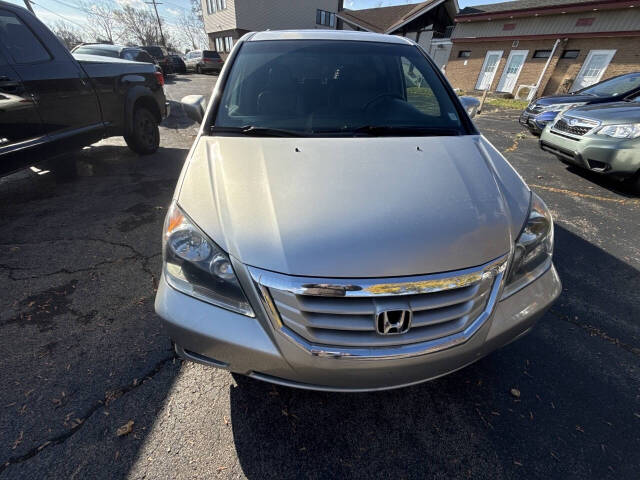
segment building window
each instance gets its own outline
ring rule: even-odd
[[[469,58],[471,54],[471,51],[466,50],[462,50],[458,52],[458,58]]]
[[[226,1],[227,0],[206,0],[207,8],[207,14],[211,14],[225,9],[227,8]]]
[[[576,26],[580,27],[585,26],[591,26],[594,22],[595,18],[591,17],[592,18],[581,18],[577,19],[576,24]]]
[[[533,53],[533,58],[549,58],[551,54],[551,50],[535,50],[534,55]]]
[[[316,24],[325,26],[334,27],[335,25],[335,13],[330,12],[318,9],[316,13]]]
[[[226,36],[228,37],[224,37],[224,42],[225,52],[230,52],[233,46],[233,38],[230,36]]]
[[[566,59],[573,59],[578,58],[580,50],[564,50],[562,54],[561,58]]]
[[[503,31],[515,30],[516,24],[514,23],[506,23],[508,24],[503,24]]]
[[[215,40],[216,51],[219,52],[224,52],[224,42],[222,37],[216,37]]]

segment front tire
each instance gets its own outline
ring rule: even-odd
[[[633,193],[636,194],[640,195],[640,170],[630,178],[626,182]]]
[[[198,74],[202,74],[202,71],[200,65],[197,65],[196,68],[196,73]]]
[[[138,107],[134,112],[132,130],[131,134],[124,137],[127,144],[131,150],[141,155],[148,155],[156,152],[159,147],[160,139],[160,134],[157,120],[151,111],[144,107]]]

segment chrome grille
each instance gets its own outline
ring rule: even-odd
[[[567,133],[578,136],[583,136],[595,127],[598,126],[598,123],[576,118],[568,117],[562,117],[554,124],[553,129],[554,130]]]
[[[313,345],[364,348],[402,346],[431,341],[456,335],[467,330],[483,313],[491,310],[495,283],[505,264],[505,258],[477,268],[450,273],[398,279],[370,279],[366,280],[318,279],[285,276],[250,268],[253,278],[261,292],[276,326]],[[381,312],[391,310],[409,310],[413,314],[410,331],[397,335],[381,335],[376,328],[376,316]]]

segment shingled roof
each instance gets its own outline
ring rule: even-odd
[[[512,1],[467,7],[459,11],[458,16],[492,13],[534,9],[589,3],[589,0],[517,0]]]
[[[351,22],[373,32],[382,33],[388,33],[393,30],[394,26],[400,25],[417,13],[436,2],[436,0],[429,0],[415,4],[401,5],[358,10],[352,10],[346,9],[339,12],[338,16],[344,20]]]

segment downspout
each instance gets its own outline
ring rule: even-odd
[[[531,94],[530,93],[530,98],[533,99],[537,93],[544,76],[552,60],[557,48],[561,41],[559,37],[555,42],[553,48],[549,57],[534,88]]]

